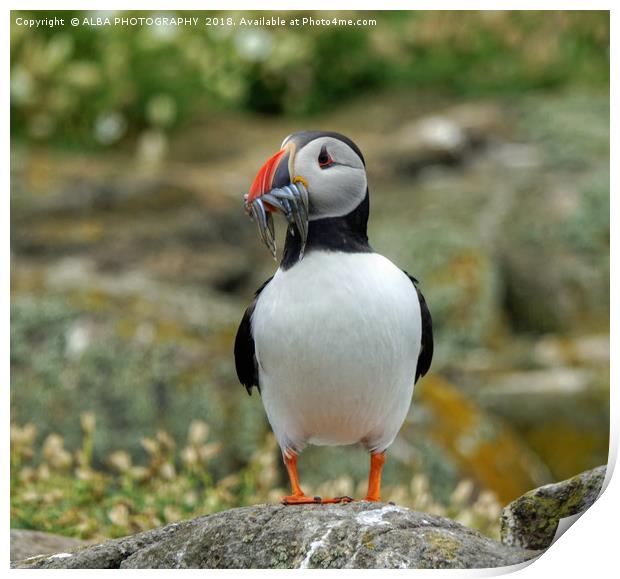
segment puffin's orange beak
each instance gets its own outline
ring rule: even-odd
[[[280,162],[288,151],[283,149],[268,159],[258,172],[248,192],[247,202],[250,203],[259,197],[270,191],[274,186],[274,178]],[[276,211],[269,203],[265,203],[267,210],[271,212]]]
[[[247,214],[252,217],[257,224],[261,238],[276,258],[275,234],[273,218],[273,213],[280,212],[286,217],[290,227],[297,231],[301,240],[300,258],[302,260],[308,233],[309,204],[307,184],[301,176],[291,179],[295,150],[295,144],[289,141],[281,150],[267,160],[257,173],[248,192],[244,197],[244,206]]]

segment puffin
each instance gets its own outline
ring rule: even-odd
[[[250,396],[254,387],[259,391],[266,414],[279,445],[290,482],[291,494],[280,499],[286,505],[350,502],[352,497],[324,498],[303,493],[296,463],[306,445],[350,445],[360,443],[369,451],[370,463],[366,501],[381,502],[381,476],[388,448],[395,439],[409,411],[415,382],[429,371],[433,355],[432,318],[416,279],[370,247],[367,232],[370,203],[365,161],[359,147],[345,135],[327,131],[301,131],[288,136],[278,151],[260,168],[243,200],[247,213],[257,222],[260,236],[276,259],[274,213],[286,217],[287,228],[283,253],[275,274],[260,286],[241,320],[233,346],[237,377]]]

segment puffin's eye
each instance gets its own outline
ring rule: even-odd
[[[326,145],[323,145],[320,151],[318,158],[319,167],[324,168],[328,167],[332,165],[334,161],[333,160],[327,151]]]

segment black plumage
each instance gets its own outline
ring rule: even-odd
[[[434,346],[432,324],[432,318],[424,297],[418,287],[418,280],[412,276],[407,272],[403,270],[405,274],[409,277],[417,293],[420,304],[421,322],[422,326],[421,337],[421,347],[417,365],[414,383],[416,383],[420,377],[426,375],[431,365],[434,350]]]
[[[255,343],[252,335],[251,322],[251,317],[255,307],[259,295],[271,280],[273,275],[261,285],[255,293],[254,299],[246,310],[242,319],[235,338],[234,352],[236,371],[239,380],[246,389],[249,395],[251,395],[253,386],[256,386],[260,393],[260,388],[257,363],[255,355]]]
[[[337,251],[348,253],[370,253],[374,252],[369,244],[367,234],[367,226],[369,214],[369,193],[367,189],[365,198],[355,209],[345,216],[310,221],[308,225],[308,235],[305,247],[305,253],[315,250]],[[284,271],[298,263],[301,246],[300,236],[295,227],[292,232],[289,226],[286,237],[282,260],[280,266]]]

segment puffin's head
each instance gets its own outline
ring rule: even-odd
[[[308,221],[344,216],[350,213],[363,202],[367,194],[367,182],[364,159],[358,147],[348,138],[338,133],[319,131],[305,131],[291,134],[283,141],[280,151],[268,159],[258,172],[245,199],[247,209],[258,222],[261,235],[275,257],[275,246],[272,213],[279,211],[286,216],[293,231],[297,230],[302,238],[302,247],[307,235]]]

